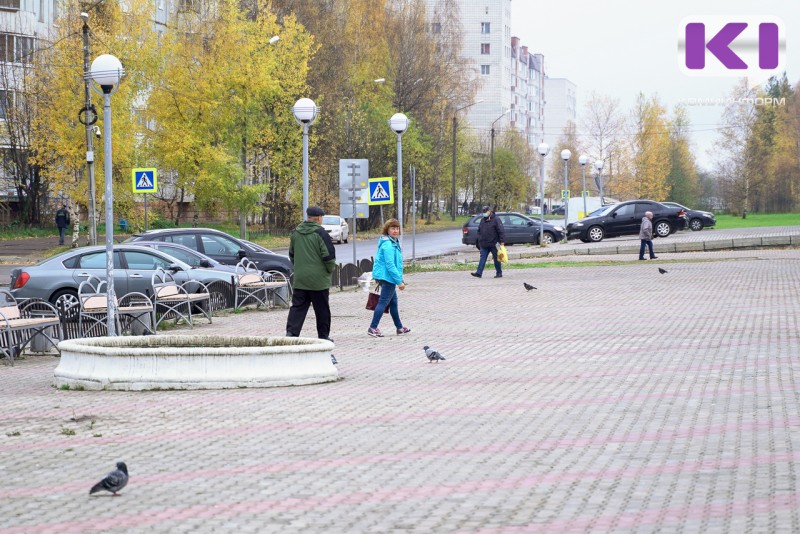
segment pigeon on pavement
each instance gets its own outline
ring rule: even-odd
[[[116,465],[116,470],[109,473],[99,482],[92,487],[89,493],[90,495],[103,490],[111,492],[114,496],[118,496],[117,492],[121,490],[127,485],[129,477],[127,467],[124,462],[118,462]]]
[[[425,352],[426,356],[430,362],[437,362],[437,364],[439,360],[446,360],[437,350],[433,349],[428,346],[424,346],[423,348]]]
[[[337,365],[338,363],[338,362],[335,357],[334,354],[331,354],[331,361],[333,365]]]
[[[664,274],[668,273],[669,272],[664,269],[659,267],[658,269],[659,273]]]
[[[525,282],[523,282],[523,284],[524,288],[528,291],[530,291],[534,289],[538,289],[536,287],[529,284]]]

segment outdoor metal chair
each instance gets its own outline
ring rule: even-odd
[[[159,267],[152,275],[153,298],[156,314],[155,328],[165,320],[175,318],[175,325],[182,319],[191,327],[193,327],[193,311],[199,311],[211,324],[212,320],[210,309],[210,294],[206,285],[193,279],[191,283],[195,290],[190,294],[183,286],[178,284],[171,273]]]
[[[79,332],[84,337],[91,337],[108,335],[108,325],[107,321],[108,305],[107,282],[93,275],[79,285],[78,295],[80,304],[79,319]],[[118,299],[114,298],[116,315],[114,319],[117,332],[122,333],[128,331],[134,334],[155,334],[154,306],[150,298],[140,292],[131,292]]]
[[[236,270],[234,278],[235,294],[234,308],[239,308],[249,301],[255,304],[257,308],[263,305],[265,308],[269,308],[269,297],[268,290],[269,284],[265,279],[263,274],[253,262],[246,258],[242,258],[236,266]]]
[[[15,357],[22,352],[27,345],[38,336],[58,350],[57,342],[64,337],[59,315],[56,309],[48,303],[39,299],[32,299],[26,302],[20,307],[15,297],[8,290],[2,289],[0,293],[0,354],[10,360],[12,365]]]

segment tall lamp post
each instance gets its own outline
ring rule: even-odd
[[[452,197],[451,216],[451,220],[455,222],[457,208],[456,187],[456,171],[457,149],[457,138],[456,134],[457,128],[457,113],[462,110],[472,106],[473,105],[483,102],[483,99],[480,99],[475,102],[468,104],[457,109],[453,112],[452,145],[452,189],[451,193]]]
[[[494,184],[494,152],[495,126],[496,122],[503,118],[505,115],[511,111],[511,108],[503,112],[499,117],[492,122],[491,126],[491,130],[490,155],[490,183]]]
[[[604,204],[604,196],[603,187],[602,172],[604,164],[603,160],[596,160],[594,164],[597,172],[596,175],[596,184],[598,188],[601,202],[601,208]]]
[[[83,43],[85,106],[79,115],[79,120],[86,126],[87,158],[88,189],[87,193],[88,199],[89,222],[88,241],[93,246],[97,244],[97,223],[96,219],[97,213],[95,203],[96,198],[95,185],[94,153],[93,138],[94,131],[99,137],[99,127],[92,127],[98,118],[91,100],[91,82],[89,56],[90,58],[89,39],[88,13],[81,11]],[[85,112],[86,116],[82,117]]]
[[[114,288],[113,233],[113,181],[111,95],[118,89],[118,85],[124,72],[122,65],[118,58],[109,54],[104,54],[97,57],[92,63],[89,75],[96,85],[92,88],[103,96],[104,154],[105,210],[107,306],[107,327],[109,336],[116,336],[116,301]],[[96,89],[99,84],[100,92]]]
[[[543,241],[544,206],[544,187],[545,165],[545,158],[548,154],[550,149],[547,143],[542,142],[538,145],[537,150],[541,157],[541,168],[539,188],[540,204],[540,235],[539,242],[540,246],[544,246]]]
[[[587,215],[587,196],[585,174],[585,167],[589,160],[588,156],[582,154],[579,158],[579,162],[581,166],[582,172],[582,189],[581,194],[583,198],[583,212],[585,218]]]
[[[569,191],[568,168],[569,159],[571,158],[571,151],[567,149],[561,150],[561,157],[564,162],[564,189],[562,194],[564,205],[564,228],[566,229],[568,224],[569,206],[570,196]],[[562,242],[567,243],[567,235],[565,234]]]
[[[400,224],[400,242],[402,247],[403,223],[403,208],[402,185],[402,135],[407,129],[409,124],[409,120],[405,114],[401,113],[396,113],[388,120],[391,130],[397,135],[397,177],[398,199],[398,220]]]
[[[316,120],[319,110],[314,101],[308,98],[301,98],[295,104],[292,109],[294,117],[297,123],[303,127],[303,199],[302,212],[303,220],[307,220],[307,213],[309,192],[308,179],[308,129]]]

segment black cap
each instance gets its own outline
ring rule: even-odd
[[[482,209],[482,212],[491,211],[491,207],[488,205],[484,205]]]
[[[324,216],[325,214],[324,210],[321,208],[317,206],[309,206],[306,211],[307,215],[308,216],[315,217],[320,216]]]

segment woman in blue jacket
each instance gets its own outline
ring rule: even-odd
[[[398,298],[396,289],[404,290],[402,253],[398,239],[400,232],[400,225],[397,219],[391,218],[384,225],[382,235],[379,241],[372,273],[373,277],[380,286],[380,298],[373,315],[372,321],[368,330],[369,335],[375,337],[384,337],[378,327],[387,305],[398,335],[409,333],[411,330],[403,325],[400,319],[398,307]]]

